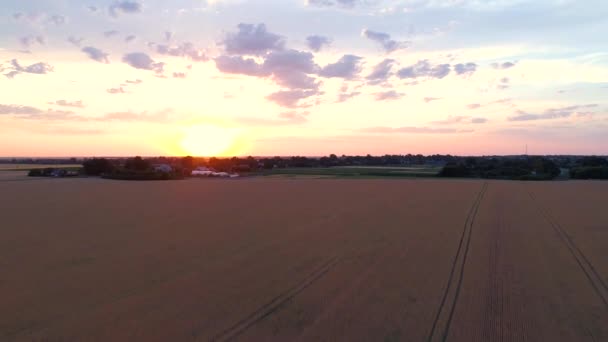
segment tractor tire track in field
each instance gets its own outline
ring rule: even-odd
[[[608,309],[608,286],[592,264],[582,251],[575,243],[571,237],[555,219],[546,208],[541,205],[532,191],[528,190],[528,194],[544,218],[552,227],[569,250],[571,254],[597,294]]]
[[[296,296],[322,277],[332,269],[339,261],[339,257],[332,257],[322,265],[311,273],[300,282],[261,306],[253,312],[240,320],[233,325],[218,334],[211,339],[213,341],[228,341],[233,340],[250,328],[272,314],[277,311]]]
[[[428,342],[437,341],[446,341],[460,292],[463,280],[465,267],[471,239],[473,226],[479,207],[488,188],[488,183],[485,181],[469,212],[465,221],[462,235],[452,265],[444,293],[430,332],[427,339]]]

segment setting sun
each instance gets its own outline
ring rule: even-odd
[[[242,145],[239,141],[240,133],[237,129],[206,125],[198,125],[184,129],[184,136],[181,141],[181,147],[186,154],[198,156],[219,156],[234,155],[242,151]]]

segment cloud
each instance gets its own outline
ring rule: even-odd
[[[376,101],[395,100],[402,98],[405,94],[396,92],[395,90],[391,90],[384,92],[380,92],[373,94]]]
[[[333,6],[350,9],[355,7],[360,1],[361,0],[307,0],[306,3],[308,6],[325,7],[335,7]]]
[[[113,17],[117,17],[121,14],[133,14],[142,12],[143,8],[142,4],[137,1],[130,1],[127,0],[123,1],[117,1],[112,4],[109,8],[109,14]]]
[[[378,84],[383,82],[390,78],[392,74],[391,72],[392,68],[396,61],[392,59],[386,59],[376,65],[370,74],[365,78],[372,84]]]
[[[360,131],[366,133],[391,134],[397,134],[401,133],[412,134],[445,134],[464,133],[468,133],[473,132],[473,130],[467,129],[438,128],[423,127],[405,126],[407,127],[374,127],[361,129]]]
[[[115,30],[111,30],[103,32],[103,35],[107,38],[109,38],[115,36],[119,34],[119,32]]]
[[[471,119],[471,123],[476,124],[480,124],[487,123],[488,121],[488,119],[479,117],[476,117]]]
[[[479,124],[486,123],[488,120],[485,118],[480,117],[460,116],[449,116],[447,119],[430,122],[433,124],[440,125],[445,125],[466,124]]]
[[[125,42],[129,43],[133,41],[137,38],[135,35],[129,35],[125,38]]]
[[[257,25],[241,23],[237,27],[239,32],[233,33],[228,33],[220,44],[224,46],[225,50],[228,54],[243,55],[252,55],[259,56],[271,51],[279,51],[284,49],[285,45],[285,39],[281,36],[267,31],[265,24],[261,23]]]
[[[42,110],[31,106],[16,105],[12,105],[0,104],[0,114],[5,115],[35,115],[40,114],[46,112]]]
[[[30,106],[17,105],[11,104],[0,104],[0,115],[13,115],[21,118],[39,120],[56,120],[79,119],[83,119],[73,114],[75,113],[71,111],[55,110],[50,109],[44,110]]]
[[[516,62],[505,62],[501,63],[492,63],[491,66],[496,69],[508,69],[513,67],[518,63]]]
[[[157,63],[146,54],[139,52],[131,53],[124,55],[122,60],[133,68],[145,70],[152,70],[158,73],[162,73],[164,70],[164,63],[160,62]]]
[[[9,78],[11,78],[21,73],[40,74],[46,74],[53,71],[55,69],[51,65],[41,62],[37,63],[27,66],[21,66],[17,60],[13,59],[11,62],[12,71],[4,75]]]
[[[316,95],[320,95],[321,93],[315,90],[301,90],[290,90],[280,91],[273,93],[266,97],[269,100],[276,103],[281,106],[289,108],[309,107],[308,103],[303,105],[299,103],[302,100]]]
[[[499,83],[496,87],[497,89],[502,90],[510,88],[510,79],[506,77],[499,79]]]
[[[330,45],[332,41],[329,37],[318,35],[311,35],[306,38],[306,40],[308,48],[315,52],[319,52],[324,46],[326,46]]]
[[[358,91],[354,91],[350,92],[343,92],[339,93],[338,97],[337,102],[344,102],[351,98],[361,95],[362,93]]]
[[[565,118],[567,118],[575,114],[593,114],[592,112],[586,111],[579,111],[581,110],[594,108],[599,106],[596,104],[587,104],[585,105],[577,105],[565,107],[548,109],[540,114],[533,114],[522,111],[521,110],[517,111],[515,115],[508,117],[508,121],[526,121],[547,120]]]
[[[473,110],[478,109],[482,107],[482,105],[477,103],[473,103],[475,104],[471,104],[467,105],[467,107],[468,109]]]
[[[84,47],[81,51],[88,55],[89,57],[90,58],[98,62],[102,63],[109,64],[108,54],[99,49],[95,48],[96,47],[86,46],[88,47]]]
[[[83,108],[85,107],[82,101],[80,100],[71,102],[66,100],[58,100],[53,103],[49,103],[64,107]]]
[[[223,55],[218,57],[214,60],[219,71],[224,73],[237,74],[241,74],[251,76],[268,76],[267,71],[262,68],[262,65],[258,64],[254,59],[241,57],[242,56],[227,56]]]
[[[405,41],[403,42],[399,42],[395,40],[391,39],[390,35],[386,33],[380,32],[364,29],[361,35],[381,45],[382,48],[388,53],[401,49],[409,47],[410,43]]]
[[[319,75],[323,77],[330,78],[337,78],[352,79],[356,77],[360,72],[362,67],[361,66],[362,57],[357,56],[353,55],[345,55],[341,58],[335,63],[327,65],[320,70]]]
[[[129,84],[139,84],[143,82],[142,80],[138,79],[134,80],[126,80],[125,82]]]
[[[46,40],[44,36],[38,35],[39,36],[28,35],[30,36],[25,36],[20,38],[19,41],[23,47],[27,49],[36,44],[42,45],[46,45]]]
[[[84,40],[84,38],[83,37],[77,38],[73,36],[69,36],[66,40],[75,46],[80,48],[81,44]]]
[[[205,61],[210,60],[203,51],[197,48],[190,42],[186,42],[179,45],[173,46],[162,44],[151,44],[159,54],[177,57],[181,57],[188,58],[194,61]]]
[[[443,98],[431,97],[425,97],[424,100],[427,104],[428,103],[435,101],[441,100]]]
[[[58,26],[61,25],[65,24],[67,22],[67,18],[65,16],[59,15],[52,15],[52,16],[48,18],[47,22]]]
[[[184,79],[187,77],[186,73],[180,72],[174,72],[173,74],[173,78],[177,78]]]
[[[416,64],[403,68],[397,72],[397,76],[402,79],[411,78],[417,78],[421,77],[432,78],[436,78],[440,79],[446,77],[450,73],[451,69],[450,64],[431,65],[428,60],[419,60]]]
[[[122,88],[124,87],[119,87],[117,88],[112,88],[105,90],[110,94],[123,94],[127,92]]]
[[[270,119],[254,117],[243,117],[237,118],[238,123],[243,124],[250,126],[258,125],[261,126],[275,126],[294,125],[303,124],[308,121],[307,117],[309,114],[309,112],[288,111],[290,112],[284,112],[279,114],[277,119]]]
[[[226,73],[241,74],[258,77],[270,77],[279,85],[292,89],[317,89],[319,85],[315,78],[308,76],[318,72],[319,68],[313,61],[314,56],[308,52],[303,52],[295,50],[285,50],[270,52],[262,64],[258,63],[253,59],[240,56],[220,56],[215,59],[216,67],[222,72]]]
[[[454,65],[454,71],[459,75],[472,75],[477,69],[477,64],[473,63],[465,63],[463,64],[462,63]]]
[[[273,80],[280,85],[292,89],[317,89],[320,85],[313,77],[307,76],[318,72],[319,68],[314,62],[314,56],[309,52],[303,52],[295,50],[273,51],[267,57],[261,67],[261,71],[262,75],[271,75]]]
[[[161,123],[165,123],[169,122],[174,121],[173,110],[171,109],[166,109],[160,111],[151,113],[144,111],[139,113],[130,111],[120,112],[113,112],[105,114],[104,116],[96,119],[96,120],[101,121],[110,121],[133,122],[142,122]]]

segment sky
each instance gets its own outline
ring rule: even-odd
[[[524,154],[527,145],[529,154],[608,154],[608,2],[602,0],[242,0],[3,0],[0,4],[0,157],[177,155],[216,156],[248,155],[263,156],[351,154],[411,154],[496,155]]]

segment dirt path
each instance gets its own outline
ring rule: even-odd
[[[523,184],[510,182],[492,182],[479,212],[465,273],[463,288],[446,341],[599,341],[608,339],[608,311],[560,233],[554,226],[539,210],[538,203],[532,199]]]

